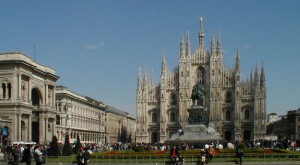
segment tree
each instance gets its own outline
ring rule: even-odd
[[[128,135],[128,143],[131,143],[132,142],[131,133]]]
[[[65,141],[64,146],[63,144],[63,148],[62,155],[64,156],[68,156],[72,155],[73,151],[72,152],[72,147],[70,143],[69,136],[69,134],[66,134]]]
[[[58,140],[56,136],[53,136],[52,141],[50,143],[50,147],[48,151],[48,155],[51,156],[60,156],[61,154],[60,148],[58,144]]]
[[[121,133],[120,136],[120,140],[122,143],[126,143],[127,141],[127,131],[126,127],[122,127]]]
[[[77,137],[74,149],[73,148],[73,153],[78,154],[79,149],[82,147],[79,136],[78,134]]]

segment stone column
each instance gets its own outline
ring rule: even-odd
[[[52,101],[51,105],[55,105],[55,98],[56,100],[55,91],[55,87],[52,87],[53,91],[52,89],[52,95],[51,93],[52,97],[50,98],[52,98],[51,103]]]
[[[32,79],[30,76],[28,79],[28,89],[27,87],[28,91],[28,97],[27,97],[30,102],[32,100],[31,95],[31,83]]]
[[[29,114],[28,117],[28,139],[26,140],[31,141],[32,141],[32,125],[31,116],[33,116]]]
[[[45,139],[44,137],[44,142],[47,142],[48,140],[48,122],[49,118],[50,117],[46,116],[44,118],[45,124],[45,128],[44,126],[45,133],[44,131],[45,135],[44,133]]]
[[[45,100],[44,101],[45,105],[49,105],[48,99],[49,101],[48,96],[48,84],[45,84],[45,97],[44,95]]]
[[[21,113],[19,113],[18,115],[17,113],[18,126],[18,130],[17,137],[18,141],[21,141]]]
[[[44,114],[40,113],[39,114],[39,143],[43,143],[43,140],[45,139],[44,135],[45,137],[45,125]]]
[[[17,89],[18,95],[19,100],[21,97],[22,85],[21,78],[21,74],[19,74],[17,75],[18,79],[18,91]]]
[[[9,87],[7,83],[6,85],[6,89],[5,98],[8,99],[9,99],[9,88],[7,87]],[[10,92],[11,92],[11,91],[10,90]]]

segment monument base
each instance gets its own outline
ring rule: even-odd
[[[176,144],[174,145],[185,144],[183,143],[190,145],[203,147],[203,145],[208,144],[214,143],[214,144],[218,143],[222,143],[222,144],[226,141],[221,138],[219,133],[215,131],[214,126],[213,124],[208,122],[208,114],[204,107],[198,106],[193,106],[189,108],[188,107],[189,115],[189,121],[188,125],[184,128],[179,130],[177,133],[173,134],[171,138],[167,141],[166,142],[170,144]]]

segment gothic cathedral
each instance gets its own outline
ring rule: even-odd
[[[154,83],[153,79],[148,75],[146,69],[142,75],[141,67],[139,70],[136,101],[137,119],[136,142],[153,143],[162,143],[167,140],[180,129],[184,129],[188,122],[189,113],[187,109],[195,104],[202,107],[208,112],[209,122],[213,124],[217,132],[220,133],[221,137],[229,141],[242,140],[250,140],[263,139],[266,133],[266,88],[264,68],[263,64],[259,70],[257,65],[252,76],[252,71],[246,81],[241,79],[241,70],[239,49],[237,53],[234,66],[229,69],[223,62],[223,56],[220,32],[216,44],[213,33],[209,51],[204,45],[204,38],[203,21],[200,17],[199,47],[192,53],[190,49],[190,41],[188,33],[186,42],[182,34],[180,45],[180,49],[179,66],[172,70],[168,70],[167,62],[164,54],[162,59],[161,80],[159,84]],[[193,91],[197,86],[199,93],[196,99],[192,99]]]

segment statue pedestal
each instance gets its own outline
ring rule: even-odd
[[[200,106],[193,106],[187,109],[188,113],[189,111],[188,124],[191,125],[195,125],[195,124],[197,125],[202,124],[206,125],[208,124],[208,120],[209,118],[207,110],[204,107]]]
[[[183,128],[182,132],[177,133],[173,134],[171,138],[168,142],[173,143],[185,143],[189,144],[198,143],[214,143],[218,141],[221,141],[222,138],[220,137],[219,133],[215,131],[213,127],[214,127],[212,123],[209,123],[209,115],[207,111],[204,107],[200,106],[193,106],[187,109],[188,113],[189,111],[188,125],[184,128]]]

